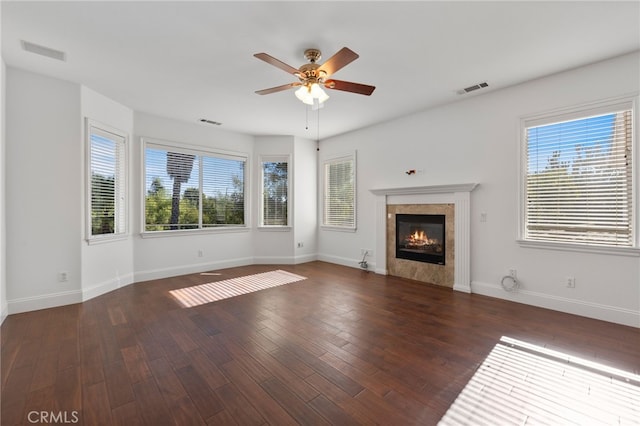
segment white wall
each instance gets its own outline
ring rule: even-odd
[[[126,239],[103,242],[96,244],[88,244],[86,240],[88,236],[86,231],[87,211],[86,186],[86,178],[83,174],[81,197],[81,204],[82,210],[80,228],[83,238],[81,245],[81,282],[83,294],[83,301],[104,293],[132,283],[134,278],[133,263],[133,242],[130,236]],[[133,115],[133,110],[118,103],[82,85],[81,90],[81,115],[80,120],[82,128],[82,158],[86,159],[87,151],[85,117],[125,132],[128,136],[127,146],[129,159],[132,157]],[[129,161],[128,180],[128,190],[130,194],[134,188],[131,182],[131,178],[135,172],[132,165],[133,161]],[[129,195],[129,222],[135,220],[132,204],[137,201]],[[83,165],[83,173],[87,174],[85,161]]]
[[[295,255],[295,263],[301,263],[316,260],[317,256],[317,239],[318,231],[317,202],[318,198],[317,193],[318,184],[317,179],[318,174],[317,147],[316,141],[296,137],[294,141],[293,188],[294,209],[293,224]],[[302,243],[302,247],[298,247],[298,243]]]
[[[247,229],[239,232],[223,232],[196,234],[146,237],[140,237],[142,226],[142,202],[144,191],[142,180],[142,162],[141,137],[144,137],[247,154],[249,156],[248,175],[244,178],[251,181],[253,162],[253,136],[229,132],[207,124],[196,123],[192,124],[136,112],[134,116],[134,147],[132,180],[134,187],[132,194],[134,209],[132,228],[134,233],[134,261],[135,281],[139,281],[227,267],[244,265],[253,263],[253,250],[252,243],[253,233],[250,222]],[[203,253],[203,257],[198,257],[199,250]],[[251,212],[251,202],[249,208]]]
[[[6,71],[6,183],[6,273],[9,313],[13,313],[76,302],[81,300],[81,281],[80,226],[81,220],[82,144],[80,118],[80,86],[63,81],[8,67]],[[68,273],[68,282],[58,282],[58,274],[63,271]]]
[[[0,100],[1,104],[0,119],[0,325],[8,314],[8,309],[6,291],[6,238],[5,201],[5,118],[6,104],[5,100],[6,86],[6,65],[2,59],[0,69]]]
[[[478,182],[480,186],[471,195],[471,269],[472,291],[489,295],[640,327],[640,259],[635,257],[522,248],[516,242],[517,232],[519,117],[531,114],[637,92],[639,88],[639,54],[635,53],[504,89],[475,96],[387,123],[322,141],[320,147],[322,157],[357,149],[357,176],[358,230],[354,233],[319,230],[319,258],[357,266],[360,249],[374,247],[375,237],[375,200],[369,189]],[[516,268],[521,287],[517,293],[505,293],[500,286],[500,280],[509,268]],[[566,276],[576,277],[576,289],[565,288]],[[487,222],[480,222],[480,212],[487,213]],[[409,176],[404,172],[411,169],[419,170],[417,174]]]

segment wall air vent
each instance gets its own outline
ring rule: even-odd
[[[487,82],[483,82],[465,88],[457,91],[458,94],[464,94],[469,93],[476,90],[488,87],[488,83]]]
[[[200,122],[214,125],[218,125],[218,126],[222,124],[222,123],[216,121],[205,119],[204,118],[199,120]]]
[[[62,61],[66,61],[66,53],[64,52],[40,45],[23,40],[21,40],[21,46],[25,51],[44,56],[54,59]]]

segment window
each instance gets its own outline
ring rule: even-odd
[[[261,163],[261,172],[262,177],[261,182],[262,192],[261,203],[261,226],[289,226],[288,216],[289,206],[289,164],[288,157],[263,157]]]
[[[245,180],[246,156],[172,146],[153,142],[144,144],[145,180],[145,220],[144,231],[150,232],[157,231],[192,230],[228,227],[245,227]]]
[[[347,229],[356,229],[356,177],[355,154],[326,160],[324,164],[324,203],[323,226]]]
[[[634,196],[633,155],[633,106],[631,101],[596,105],[589,108],[558,115],[523,120],[523,136],[525,140],[526,163],[524,181],[524,240],[535,241],[569,243],[592,246],[635,247],[633,200]]]
[[[87,119],[86,119],[88,167],[87,198],[88,202],[87,237],[89,241],[103,240],[125,235],[127,221],[126,144],[127,136],[120,131]]]

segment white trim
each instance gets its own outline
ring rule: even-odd
[[[269,265],[278,264],[291,265],[295,263],[295,259],[291,256],[257,256],[253,258],[254,264],[258,264]]]
[[[470,284],[474,293],[506,300],[577,315],[634,327],[640,328],[640,312],[629,309],[620,308],[613,306],[589,302],[520,289],[511,292],[507,292],[498,284],[494,284],[474,281]]]
[[[574,244],[562,242],[549,242],[533,240],[517,240],[517,242],[521,247],[526,248],[540,249],[566,251],[577,252],[593,253],[609,255],[614,255],[634,257],[640,257],[640,247],[625,247],[603,246],[599,246],[580,244]]]
[[[350,267],[357,269],[362,269],[359,265],[362,259],[356,258],[358,259],[335,256],[327,254],[318,254],[316,260],[340,265]],[[366,271],[374,272],[378,273],[375,262],[368,262],[369,267]]]
[[[377,273],[387,273],[386,245],[387,213],[387,205],[400,204],[431,204],[454,203],[455,231],[454,257],[455,261],[453,290],[470,293],[470,194],[479,185],[476,183],[458,184],[378,189],[373,189],[369,191],[376,195],[375,259],[374,268]],[[379,266],[379,271],[375,266]]]
[[[154,238],[173,237],[211,234],[226,233],[233,233],[250,232],[251,228],[247,226],[222,226],[218,227],[209,227],[201,229],[177,230],[149,231],[144,231],[139,234],[143,238]]]
[[[371,189],[370,192],[377,196],[386,195],[400,195],[423,194],[437,194],[461,192],[471,192],[479,185],[476,183],[464,183],[462,184],[434,185],[426,186],[400,187],[391,188]]]
[[[4,304],[0,307],[0,325],[2,324],[7,317],[8,315],[8,306],[6,303],[2,303]]]
[[[134,273],[134,283],[156,279],[159,279],[208,271],[212,270],[229,268],[243,266],[252,265],[254,260],[253,257],[244,257],[246,258],[241,258],[195,264],[186,266],[175,266],[142,271],[138,271]]]
[[[126,132],[87,117],[85,117],[84,123],[85,138],[84,142],[85,160],[85,200],[84,204],[85,212],[85,240],[90,244],[98,242],[103,243],[121,240],[128,238],[129,234],[129,141],[129,136]],[[95,132],[91,130],[96,128],[96,131],[112,135],[122,140],[122,150],[123,160],[120,166],[122,170],[116,170],[116,194],[122,196],[124,207],[115,206],[114,229],[114,233],[106,234],[92,235],[92,231],[91,202],[92,198],[91,189],[92,180],[91,171],[91,135]],[[120,219],[122,219],[124,228],[116,232]],[[120,194],[117,187],[123,188],[124,193]],[[119,216],[124,214],[124,219]],[[124,182],[119,183],[121,178]]]
[[[258,187],[259,191],[259,212],[258,229],[291,228],[293,222],[292,219],[292,193],[292,180],[293,164],[291,154],[274,155],[268,154],[258,155],[259,179]],[[264,225],[264,172],[263,163],[266,162],[283,162],[287,163],[287,225]]]
[[[224,150],[147,137],[141,135],[140,140],[140,157],[141,196],[139,201],[141,210],[140,219],[141,238],[156,236],[151,234],[177,235],[184,233],[188,235],[195,235],[199,233],[208,233],[222,228],[227,228],[226,226],[220,227],[178,230],[146,231],[146,148],[157,149],[175,152],[187,153],[196,155],[200,160],[202,156],[221,158],[237,161],[244,161],[244,179],[243,183],[244,199],[244,224],[241,226],[229,226],[235,231],[214,231],[215,232],[238,232],[251,228],[251,180],[252,176],[251,167],[251,159],[248,153]],[[202,203],[200,203],[199,222],[200,227],[202,220],[201,208]],[[200,196],[202,196],[202,183],[200,181],[199,186]],[[203,168],[199,167],[200,176]]]
[[[592,252],[604,254],[635,256],[637,251],[640,247],[640,233],[638,229],[640,225],[640,216],[638,212],[640,205],[640,186],[638,178],[640,171],[640,146],[638,140],[638,130],[640,126],[640,112],[638,106],[638,91],[629,94],[557,109],[522,116],[518,118],[517,154],[518,174],[518,182],[517,211],[518,217],[516,235],[517,242],[523,247],[552,249],[559,250],[582,252]],[[632,241],[633,247],[598,246],[598,247],[583,244],[559,243],[525,239],[526,215],[526,193],[527,149],[526,128],[535,126],[583,118],[592,115],[611,113],[622,109],[631,109],[633,118],[632,139],[632,174],[633,178],[632,197],[632,203],[633,215],[631,219]]]
[[[267,226],[262,225],[264,226],[258,226],[256,229],[261,232],[288,232],[292,231],[293,228],[290,226],[279,226],[275,225]]]
[[[355,232],[357,229],[357,218],[358,214],[357,203],[358,196],[357,173],[357,151],[355,150],[348,153],[328,156],[322,159],[322,166],[321,168],[322,178],[320,182],[320,207],[321,217],[319,221],[320,228],[325,230],[340,231]],[[343,161],[353,161],[353,178],[354,182],[353,195],[353,226],[347,226],[325,225],[325,192],[327,188],[327,182],[326,165],[332,163],[340,162]]]
[[[63,292],[47,294],[10,300],[8,300],[8,314],[14,314],[68,305],[82,302],[82,292],[79,290],[72,290]]]
[[[117,277],[95,285],[91,287],[82,289],[82,301],[84,302],[114,290],[133,284],[134,274],[130,273],[122,276]]]

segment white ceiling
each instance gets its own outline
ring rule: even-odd
[[[7,65],[79,83],[138,111],[194,122],[204,118],[224,123],[219,128],[257,135],[287,134],[310,138],[325,138],[436,106],[640,49],[640,1],[540,2],[428,2],[424,1],[290,2],[216,2],[14,2],[2,1],[2,55]],[[336,91],[328,91],[331,97],[320,111],[320,126],[316,126],[317,115],[296,99],[292,90],[259,97],[254,91],[295,81],[295,77],[253,57],[253,53],[267,53],[296,68],[306,62],[302,51],[313,46],[323,51],[322,62],[346,45],[361,57],[333,75],[337,79],[377,86],[371,97]],[[21,50],[20,39],[67,52],[66,63]],[[457,90],[486,80],[491,87],[472,94],[458,95]]]

